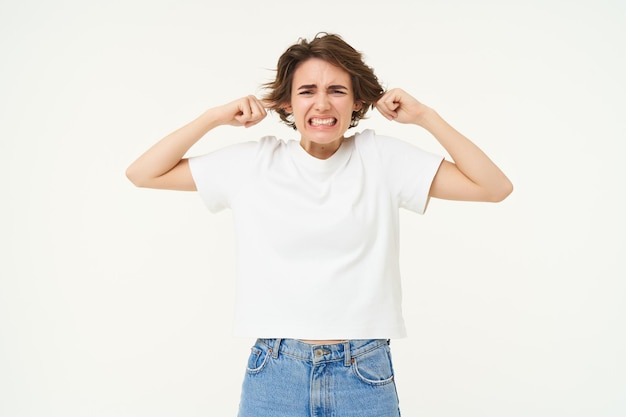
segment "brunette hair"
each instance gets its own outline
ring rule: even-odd
[[[278,61],[275,80],[261,85],[269,92],[262,98],[270,103],[269,109],[277,112],[283,122],[294,129],[296,129],[292,116],[282,107],[291,101],[293,75],[298,65],[311,58],[319,58],[344,70],[350,75],[355,102],[362,102],[360,110],[353,111],[350,126],[355,127],[359,121],[382,95],[384,91],[373,70],[364,63],[362,54],[347,43],[338,35],[320,32],[311,41],[301,38],[281,55]]]

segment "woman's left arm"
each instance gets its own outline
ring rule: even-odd
[[[418,125],[425,129],[435,137],[448,153],[454,162],[444,160],[441,165],[431,185],[430,196],[443,199],[473,201],[498,202],[507,197],[513,190],[513,185],[505,175],[480,148],[446,122],[435,110],[423,104],[401,89],[392,89],[385,93],[375,105],[381,114],[388,119],[402,123]]]

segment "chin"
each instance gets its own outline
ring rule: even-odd
[[[336,142],[339,140],[343,139],[343,134],[340,132],[329,132],[326,134],[311,134],[307,136],[307,139],[313,142],[317,143],[321,145],[331,144]]]
[[[322,127],[314,127],[309,125],[306,130],[306,134],[311,137],[315,137],[325,141],[332,142],[343,136],[348,129],[338,125]]]

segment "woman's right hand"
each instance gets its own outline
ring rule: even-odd
[[[262,121],[267,115],[264,103],[254,95],[249,95],[220,106],[215,109],[220,114],[219,118],[221,123],[226,125],[250,127]]]

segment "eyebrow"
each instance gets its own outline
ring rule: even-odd
[[[298,87],[298,90],[307,89],[312,89],[317,88],[317,85],[315,84],[308,84]],[[347,90],[349,89],[345,86],[341,85],[331,85],[327,87],[329,88],[327,89],[340,89]]]

